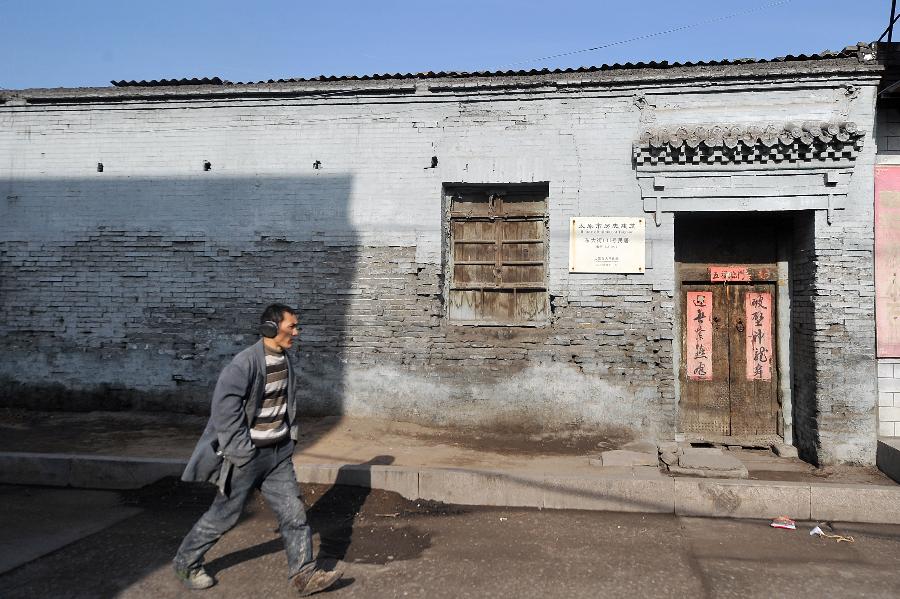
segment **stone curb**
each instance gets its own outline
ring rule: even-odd
[[[900,487],[744,480],[740,479],[603,477],[521,476],[508,473],[455,469],[420,469],[391,466],[329,465],[300,464],[295,467],[300,481],[327,484],[341,483],[393,491],[409,499],[425,499],[461,505],[475,505],[676,514],[686,516],[762,519],[785,515],[798,520],[857,522],[900,524]]]
[[[294,464],[298,480],[303,483],[340,484],[393,491],[410,500],[423,499],[461,505],[473,505],[674,514],[686,516],[768,519],[783,515],[799,520],[883,523],[900,524],[900,487],[722,479],[676,478],[657,476],[638,478],[628,475],[573,477],[550,475],[519,475],[506,472],[372,465]],[[89,455],[0,452],[0,483],[115,489],[135,489],[168,476],[180,476],[186,462],[178,459],[140,458]]]
[[[137,489],[167,476],[181,476],[187,461],[178,459],[127,457],[74,454],[10,452],[0,452],[0,483],[9,484],[60,486],[105,489]]]

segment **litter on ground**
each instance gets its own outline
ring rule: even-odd
[[[795,521],[791,519],[786,516],[780,516],[773,519],[770,525],[775,528],[794,530],[796,529],[796,525]]]
[[[845,536],[843,535],[826,533],[819,524],[810,531],[810,536],[819,536],[831,539],[835,539],[837,543],[843,542],[854,543],[855,541],[852,536]]]

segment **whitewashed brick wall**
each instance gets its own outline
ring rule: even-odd
[[[557,91],[490,87],[453,91],[456,79],[437,92],[399,80],[395,89],[371,96],[142,100],[84,103],[0,104],[0,380],[4,402],[80,407],[206,409],[210,387],[225,360],[253,339],[257,312],[269,300],[298,304],[303,328],[299,361],[304,374],[303,398],[306,409],[380,415],[438,424],[559,428],[578,423],[641,436],[672,435],[676,423],[673,216],[665,213],[660,227],[647,226],[651,268],[643,275],[571,275],[568,271],[568,223],[571,216],[646,216],[630,156],[642,127],[681,123],[759,123],[850,118],[871,133],[875,81],[852,79],[854,93],[826,73],[760,81],[755,77],[716,84],[655,80]],[[443,183],[495,183],[549,181],[551,324],[535,329],[473,329],[450,326],[443,317],[442,190]],[[859,280],[869,267],[841,263],[841,254],[869,249],[872,143],[862,154],[842,223],[832,229],[817,216],[815,234],[823,239],[815,336],[828,350],[813,367],[822,377],[845,361],[874,375],[873,331],[862,315],[871,313],[871,293]],[[827,461],[866,461],[874,442],[874,384],[852,392],[834,376],[816,398],[829,412],[819,432]]]
[[[879,436],[900,437],[900,359],[878,359],[878,432]]]

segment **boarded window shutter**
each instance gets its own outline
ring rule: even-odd
[[[549,307],[546,287],[547,225],[546,186],[542,189],[526,188],[511,189],[501,194],[479,189],[460,190],[452,197],[450,209],[451,263],[449,314],[452,321],[477,324],[529,324],[547,321]]]

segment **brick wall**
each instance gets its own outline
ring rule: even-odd
[[[796,216],[792,271],[792,360],[795,442],[804,458],[815,463],[853,462],[872,463],[875,450],[876,391],[874,271],[874,218],[872,197],[876,144],[871,135],[856,161],[845,210],[833,211],[830,224],[825,210]],[[873,96],[861,91],[860,101],[846,113],[851,119],[874,126]]]
[[[900,437],[900,359],[885,359],[878,359],[878,436]]]
[[[816,87],[798,79],[762,89],[755,82],[716,86],[684,84],[677,89],[653,82],[564,93],[480,90],[427,92],[403,87],[362,101],[308,98],[206,100],[0,106],[0,284],[0,372],[4,404],[205,410],[216,373],[234,352],[253,341],[256,314],[269,301],[284,301],[300,307],[304,407],[309,411],[375,414],[439,424],[557,428],[575,424],[650,436],[675,432],[673,218],[665,214],[660,227],[648,224],[648,269],[645,275],[569,275],[568,223],[571,216],[645,216],[631,161],[631,146],[645,124],[772,121],[851,115],[867,130],[872,107],[824,79]],[[551,323],[537,328],[474,328],[449,325],[443,317],[442,184],[549,181]],[[816,273],[815,310],[853,312],[837,329],[815,328],[816,360],[817,390],[836,400],[848,395],[838,378],[826,374],[847,355],[857,367],[868,357],[864,288],[851,301],[839,298],[867,269],[841,261],[841,252],[871,242],[855,215],[852,223],[830,229],[816,220],[815,235],[827,240]],[[861,398],[818,430],[831,448],[867,434],[853,418],[875,401],[865,388]],[[853,451],[837,448],[828,459],[855,459]],[[849,413],[854,425],[842,428],[837,416]]]
[[[791,319],[794,429],[795,443],[804,459],[815,463],[841,461],[868,462],[875,440],[869,432],[874,429],[874,385],[875,371],[874,348],[874,326],[871,316],[874,310],[874,279],[872,273],[872,229],[864,226],[849,231],[844,226],[823,224],[824,216],[807,214],[796,218],[792,278]]]
[[[621,429],[671,432],[674,407],[671,367],[671,283],[664,261],[652,276],[567,276],[567,222],[574,214],[642,215],[628,164],[635,108],[629,96],[577,100],[580,125],[558,100],[539,99],[473,103],[405,101],[386,106],[251,103],[145,106],[142,112],[104,105],[15,109],[3,112],[2,152],[12,168],[5,185],[0,271],[5,317],[1,325],[6,403],[90,408],[99,406],[205,410],[212,381],[226,359],[253,339],[255,316],[265,303],[277,300],[299,305],[303,330],[298,360],[304,374],[303,399],[308,411],[370,413],[434,422],[555,428],[572,423]],[[552,326],[529,329],[473,329],[450,326],[442,319],[442,185],[446,182],[514,182],[551,180],[550,290],[554,310]],[[440,157],[439,169],[425,169],[434,154]]]
[[[875,450],[876,439],[870,434],[875,425],[875,381],[876,377],[874,311],[873,233],[871,203],[848,214],[832,225],[827,225],[823,214],[817,214],[816,225],[817,277],[815,303],[815,335],[820,452],[820,460],[829,463],[841,460],[867,462]],[[871,173],[866,179],[871,190]]]

